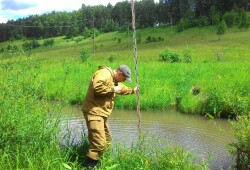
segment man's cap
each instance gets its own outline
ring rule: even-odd
[[[131,77],[130,79],[131,75],[131,71],[130,68],[126,65],[120,65],[118,68],[124,75],[126,78],[126,79],[130,84],[131,82]]]

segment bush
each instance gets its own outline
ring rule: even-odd
[[[40,43],[36,40],[31,40],[33,41],[27,41],[22,44],[22,46],[23,46],[25,50],[29,50],[34,49],[40,47]]]
[[[191,63],[192,61],[192,51],[187,47],[185,47],[182,51],[183,59],[181,60],[185,63]]]
[[[117,58],[117,54],[115,53],[113,53],[109,55],[108,58],[107,58],[110,63],[113,63]]]
[[[228,28],[229,27],[230,28],[234,26],[235,25],[236,17],[237,14],[233,11],[229,12],[227,12],[223,15],[222,19],[226,22]]]
[[[51,47],[54,43],[54,39],[47,39],[46,41],[45,39],[43,45],[46,47],[50,45]]]
[[[181,19],[177,27],[177,32],[181,32],[187,29],[188,27],[188,23],[187,19]]]
[[[96,38],[100,33],[96,28],[94,29],[88,29],[86,26],[82,35],[86,38],[92,37],[93,38],[94,33]]]
[[[222,35],[226,32],[227,28],[227,26],[225,22],[226,21],[222,21],[222,23],[221,21],[217,28],[217,35],[219,35],[219,40],[220,40]]]
[[[87,49],[83,48],[80,53],[80,57],[82,62],[87,62],[89,60],[90,56],[90,55]]]
[[[181,52],[174,51],[169,49],[165,49],[160,55],[160,61],[162,61],[172,63],[178,62],[191,63],[192,61],[192,52],[190,48],[186,47],[185,48],[181,50]]]
[[[194,26],[203,27],[208,25],[208,18],[204,16],[200,16],[199,18],[195,19],[194,25],[195,24]]]
[[[249,27],[250,23],[249,17],[247,15],[246,11],[242,9],[241,8],[240,14],[238,26],[239,29],[246,29],[246,31]]]
[[[154,37],[148,36],[146,40],[146,43],[157,42],[165,40],[161,37],[156,38]]]
[[[160,55],[160,60],[166,62],[172,63],[177,62],[181,62],[181,58],[179,53],[171,50],[169,49],[165,49]]]
[[[121,38],[118,38],[118,43],[121,43]]]

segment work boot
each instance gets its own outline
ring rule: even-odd
[[[88,157],[87,156],[84,163],[84,167],[91,169],[95,168],[98,162],[98,160],[93,160],[92,158]]]

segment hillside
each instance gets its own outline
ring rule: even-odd
[[[169,48],[177,50],[187,47],[192,50],[193,58],[193,62],[203,62],[209,60],[215,60],[220,57],[228,61],[236,61],[240,60],[249,61],[250,49],[249,50],[250,42],[250,31],[241,31],[238,29],[228,29],[219,42],[219,38],[216,34],[216,27],[195,28],[189,29],[179,33],[177,33],[175,27],[159,27],[157,28],[152,28],[137,30],[137,45],[139,59],[147,60],[158,59],[159,55],[165,48]],[[111,53],[117,53],[121,58],[129,56],[133,56],[133,33],[131,30],[128,35],[127,31],[123,33],[115,32],[100,34],[95,40],[96,51],[93,54],[93,39],[89,38],[85,39],[81,36],[70,39],[66,39],[63,37],[57,37],[53,38],[55,42],[52,47],[42,47],[32,50],[35,59],[78,58],[81,49],[84,48],[88,49],[93,59],[101,57],[106,57]],[[19,49],[22,48],[23,40],[9,42],[8,41],[0,43],[0,49],[6,49],[10,44],[18,46]],[[150,36],[156,39],[160,37],[163,41],[146,43],[146,39]],[[44,40],[38,40],[41,45],[42,46]],[[2,57],[9,56],[2,53]]]

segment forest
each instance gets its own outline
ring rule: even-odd
[[[91,6],[87,6],[84,4],[77,10],[69,12],[63,11],[52,11],[52,12],[39,15],[31,15],[25,18],[20,18],[16,20],[10,20],[5,23],[0,23],[0,42],[8,40],[13,40],[27,38],[46,38],[65,35],[68,38],[83,34],[90,34],[90,30],[94,29],[100,32],[125,31],[131,28],[131,2],[127,0],[125,1],[117,2],[114,6],[109,3],[107,6],[101,5]],[[140,1],[135,1],[136,23],[136,28],[145,28],[163,25],[178,25],[177,31],[182,31],[191,27],[202,27],[210,25],[216,25],[223,21],[230,27],[236,26],[241,29],[247,29],[249,26],[249,18],[246,12],[250,10],[250,0],[161,0],[157,3],[152,0],[142,0]]]

